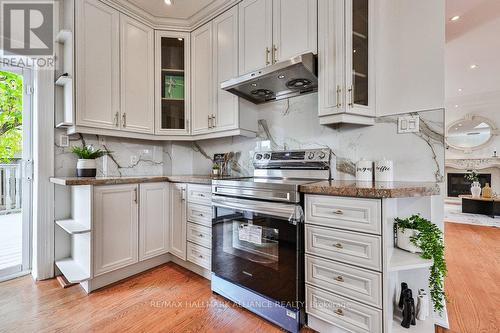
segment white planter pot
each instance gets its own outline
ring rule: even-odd
[[[479,198],[481,195],[481,186],[479,182],[473,182],[471,186],[471,193],[473,198]]]
[[[417,236],[420,232],[414,229],[404,229],[404,232],[401,228],[397,228],[397,247],[404,250],[408,251],[412,253],[420,253],[423,251],[418,247],[416,246],[411,242],[410,237]]]
[[[78,159],[77,166],[77,176],[80,177],[95,177],[96,175],[96,160],[94,159]]]

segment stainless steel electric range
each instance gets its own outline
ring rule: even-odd
[[[303,206],[299,189],[300,185],[330,178],[331,151],[327,149],[269,152],[256,152],[253,159],[254,177],[235,180],[216,180],[212,182],[212,203],[213,209],[212,232],[212,291],[225,297],[291,332],[298,332],[304,321],[304,243]]]

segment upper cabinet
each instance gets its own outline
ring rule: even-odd
[[[179,32],[156,31],[156,74],[155,78],[156,86],[156,133],[170,135],[190,135],[190,62],[190,34]]]
[[[243,0],[239,5],[239,75],[244,74],[264,67],[308,52],[317,53],[317,0]]]
[[[120,68],[119,64],[120,42],[120,16],[119,12],[97,0],[81,0],[76,3],[76,19],[77,23],[76,30],[76,102],[76,125],[109,129],[119,129],[120,105]]]
[[[318,47],[319,83],[319,112],[321,124],[344,123],[351,123],[369,125],[374,124],[375,110],[375,96],[374,39],[374,2],[367,0],[319,0],[318,11],[319,15],[318,20],[319,43]]]

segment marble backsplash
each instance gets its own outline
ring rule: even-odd
[[[317,94],[310,94],[285,101],[270,103],[259,106],[259,130],[256,138],[235,137],[189,142],[160,142],[89,135],[76,135],[70,137],[70,145],[92,144],[111,153],[108,157],[98,159],[98,175],[118,176],[210,174],[214,153],[234,152],[234,157],[230,163],[232,175],[247,176],[253,174],[252,157],[256,150],[273,150],[330,147],[336,156],[335,163],[332,167],[335,179],[354,179],[355,163],[361,158],[376,160],[384,158],[394,160],[395,180],[404,181],[435,181],[442,182],[444,178],[444,110],[421,112],[420,133],[397,134],[397,115],[378,118],[374,126],[323,126],[319,124],[317,113]],[[68,147],[59,147],[59,135],[64,134],[64,130],[56,130],[56,141],[55,176],[75,176],[76,157]]]

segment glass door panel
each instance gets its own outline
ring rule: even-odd
[[[369,106],[369,38],[372,38],[369,34],[369,7],[368,0],[352,0],[352,85],[353,103],[358,105]]]
[[[186,129],[185,86],[185,38],[163,37],[161,39],[161,129],[167,129],[182,130]]]

